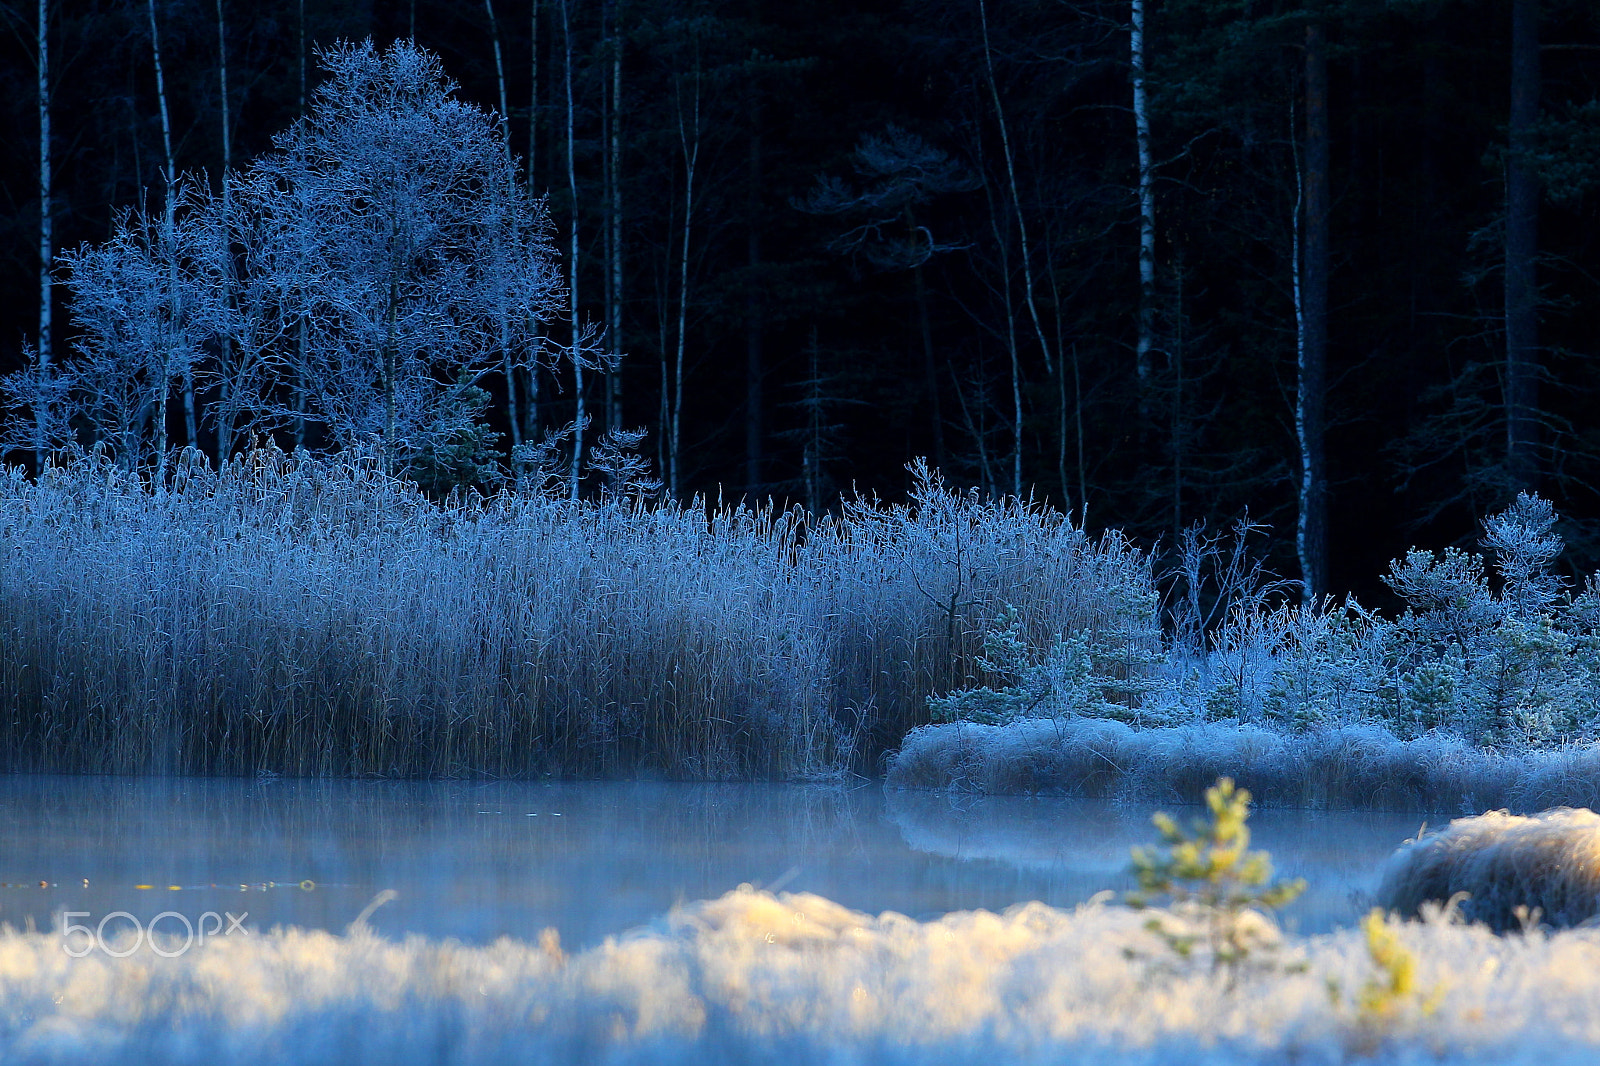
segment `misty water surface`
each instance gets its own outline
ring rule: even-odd
[[[1148,808],[1090,801],[968,797],[885,790],[876,783],[855,788],[765,784],[384,782],[0,776],[0,922],[49,929],[62,911],[88,912],[90,925],[112,911],[127,911],[143,922],[168,909],[196,921],[206,911],[247,915],[248,929],[287,925],[343,930],[381,890],[398,892],[369,922],[385,936],[415,933],[481,943],[506,935],[529,940],[553,925],[568,948],[587,946],[663,915],[676,902],[718,896],[740,885],[813,892],[866,912],[893,910],[924,920],[960,908],[1000,909],[1029,899],[1069,907],[1104,889],[1126,889],[1128,846],[1153,841]],[[1312,890],[1286,914],[1287,925],[1311,933],[1352,921],[1380,862],[1419,826],[1412,815],[1260,811],[1252,818],[1256,845],[1271,850],[1281,875],[1307,877]]]

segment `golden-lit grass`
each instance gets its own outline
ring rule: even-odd
[[[928,477],[907,507],[855,500],[833,518],[742,507],[575,505],[523,494],[439,505],[363,464],[291,459],[268,450],[217,473],[190,461],[159,492],[108,463],[85,458],[30,483],[17,470],[0,479],[0,769],[97,772],[430,776],[651,773],[701,778],[821,776],[872,761],[926,716],[925,696],[967,682],[986,622],[1007,602],[1021,606],[1041,635],[1086,629],[1121,634],[1124,643],[1158,647],[1148,560],[1116,536],[1092,540],[1059,514],[1026,505],[956,496]]]
[[[1559,928],[1578,925],[1600,916],[1600,815],[1589,809],[1560,808],[1522,817],[1499,810],[1456,820],[1400,847],[1386,865],[1376,900],[1382,907],[1412,917],[1427,903],[1445,903],[1464,892],[1459,904],[1462,916],[1500,931],[1540,922]]]
[[[1191,1064],[1390,1062],[1587,1064],[1600,1054],[1600,1019],[1593,1007],[1600,956],[1600,932],[1501,937],[1478,925],[1375,922],[1389,955],[1407,960],[1406,987],[1374,1008],[1362,992],[1387,977],[1368,928],[1304,938],[1261,929],[1278,944],[1269,964],[1243,966],[1225,982],[1202,945],[1188,959],[1175,956],[1146,926],[1153,913],[1170,925],[1182,916],[1096,904],[1065,912],[1032,902],[1001,914],[961,911],[924,923],[893,913],[870,917],[816,896],[742,891],[682,907],[656,923],[569,957],[551,935],[477,946],[415,937],[391,943],[357,927],[345,935],[293,930],[214,940],[174,959],[159,958],[146,946],[127,959],[66,957],[56,933],[0,933],[0,1047],[8,1061],[86,1064],[118,1062],[466,1063],[686,1062],[1056,1063],[1063,1062]]]

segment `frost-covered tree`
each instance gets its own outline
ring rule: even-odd
[[[226,299],[223,251],[214,239],[207,217],[208,192],[200,185],[186,180],[175,185],[173,204],[158,216],[141,207],[120,213],[106,242],[81,247],[60,257],[67,270],[77,358],[64,372],[71,384],[68,408],[130,468],[154,458],[160,468],[166,452],[167,402],[176,384],[191,380],[209,342],[223,329]]]
[[[479,381],[492,370],[511,374],[530,365],[538,352],[533,328],[555,315],[564,296],[543,204],[529,197],[493,116],[458,99],[437,58],[403,42],[382,53],[369,42],[336,46],[320,56],[328,75],[307,114],[214,197],[204,182],[182,180],[159,216],[140,208],[119,215],[109,239],[62,256],[78,335],[78,358],[67,366],[38,365],[3,381],[12,407],[34,414],[30,442],[47,448],[69,441],[68,421],[83,423],[130,467],[167,454],[167,401],[177,382],[216,387],[209,415],[223,460],[245,432],[271,430],[291,418],[321,421],[333,446],[376,451],[391,469],[486,469],[493,437],[480,422],[488,400]],[[0,438],[16,447],[24,436],[14,424]]]
[[[523,189],[493,116],[458,99],[437,58],[403,41],[382,53],[370,43],[338,45],[320,56],[328,74],[306,117],[277,139],[275,149],[251,164],[234,191],[241,215],[234,239],[256,257],[242,284],[260,286],[259,300],[237,325],[243,331],[298,339],[280,347],[309,417],[321,419],[333,441],[345,448],[375,447],[395,469],[410,458],[460,440],[481,408],[468,393],[489,371],[528,363],[532,357],[531,325],[552,316],[562,293],[546,213]],[[249,320],[250,313],[274,319],[275,326]]]

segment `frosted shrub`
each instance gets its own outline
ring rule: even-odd
[[[1402,940],[1398,921],[1385,914],[1382,908],[1373,907],[1360,923],[1373,974],[1364,980],[1351,998],[1353,1024],[1347,1038],[1347,1050],[1356,1057],[1373,1057],[1385,1043],[1397,1040],[1406,1028],[1436,1012],[1449,988],[1442,982],[1429,988],[1418,986],[1419,957]],[[1331,975],[1326,979],[1330,1000],[1337,1008],[1344,1000],[1343,982]]]
[[[1396,695],[1387,656],[1391,625],[1348,599],[1338,608],[1284,608],[1287,618],[1283,638],[1275,652],[1275,667],[1261,708],[1269,721],[1299,733],[1317,727],[1393,718]]]
[[[1384,580],[1408,605],[1402,616],[1391,622],[1355,603],[1279,606],[1250,595],[1218,627],[1203,667],[1172,686],[1178,703],[1207,719],[1263,720],[1290,732],[1376,722],[1407,738],[1438,730],[1462,735],[1478,743],[1519,747],[1544,745],[1594,733],[1600,612],[1592,580],[1580,596],[1568,598],[1548,568],[1561,549],[1552,506],[1538,497],[1523,495],[1510,508],[1486,520],[1484,544],[1491,550],[1494,579],[1484,557],[1451,547],[1439,554],[1416,548],[1394,562]]]
[[[1552,531],[1556,517],[1549,502],[1523,493],[1510,508],[1486,520],[1484,544],[1492,550],[1499,588],[1492,589],[1483,558],[1448,548],[1441,556],[1415,549],[1393,564],[1385,580],[1409,605],[1394,627],[1391,654],[1399,677],[1396,725],[1409,733],[1441,727],[1489,744],[1538,745],[1593,732],[1596,624],[1591,581],[1578,598],[1564,596],[1560,579],[1548,572],[1563,543]]]
[[[1129,699],[1153,688],[1153,683],[1140,677],[1122,678],[1096,670],[1111,662],[1124,667],[1159,663],[1159,656],[1112,641],[1123,633],[1106,634],[1098,642],[1090,631],[1057,637],[1037,657],[1024,638],[1025,620],[1018,609],[1010,604],[984,633],[983,653],[976,662],[984,673],[1003,683],[1002,687],[981,686],[927,699],[933,721],[972,721],[996,725],[1031,717],[1059,718],[1086,715],[1130,721],[1153,721],[1153,716],[1141,712]]]

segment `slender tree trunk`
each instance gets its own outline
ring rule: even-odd
[[[1168,360],[1172,375],[1171,434],[1172,461],[1171,499],[1173,544],[1178,543],[1183,527],[1183,493],[1187,428],[1185,407],[1184,320],[1184,258],[1181,245],[1174,250],[1170,276],[1172,280],[1172,312],[1168,333]]]
[[[681,489],[681,418],[683,402],[683,384],[689,290],[688,282],[694,201],[694,186],[700,143],[700,80],[698,50],[694,75],[694,95],[692,107],[692,134],[685,129],[681,95],[681,80],[679,85],[678,120],[680,144],[685,167],[684,209],[679,260],[679,292],[669,453],[671,466],[670,489],[675,498]]]
[[[1003,300],[1006,323],[1006,343],[1009,360],[1013,408],[1012,493],[1021,498],[1021,454],[1023,439],[1023,418],[1020,382],[1021,375],[1016,316],[1006,239],[1000,219],[1002,208],[996,204],[994,194],[989,195],[991,226],[1000,260]]]
[[[1024,279],[1024,295],[1034,330],[1047,370],[1053,371],[1054,362],[1037,307],[1031,260],[1031,250],[1025,215],[1019,198],[1013,154],[1003,107],[995,77],[986,10],[986,0],[978,0],[983,42],[987,81],[996,115],[1012,204],[1016,214]]]
[[[1073,376],[1076,454],[1076,470],[1078,485],[1078,495],[1080,514],[1080,524],[1087,524],[1087,490],[1085,444],[1085,430],[1083,420],[1083,395],[1081,383],[1081,370],[1075,342],[1072,347],[1071,366]]]
[[[297,323],[296,334],[296,346],[302,369],[295,387],[294,400],[296,416],[294,422],[294,443],[297,456],[304,450],[306,435],[306,407],[304,366],[307,355],[307,325],[303,314]],[[297,34],[298,108],[299,116],[303,119],[306,113],[307,90],[305,0],[297,0]]]
[[[1512,0],[1512,60],[1509,129],[1510,151],[1506,162],[1505,317],[1506,347],[1505,391],[1507,467],[1516,488],[1532,488],[1537,476],[1536,442],[1538,350],[1536,259],[1538,240],[1539,183],[1530,158],[1533,133],[1538,117],[1541,88],[1538,0]]]
[[[1156,231],[1150,127],[1146,88],[1145,17],[1145,0],[1131,0],[1131,57],[1133,101],[1138,164],[1139,238],[1139,273],[1140,285],[1136,363],[1136,371],[1141,407],[1148,409],[1151,378],[1151,353],[1154,346],[1156,302],[1155,253]]]
[[[394,450],[397,424],[396,386],[398,373],[398,313],[400,300],[397,280],[391,274],[386,321],[386,334],[383,346],[380,383],[383,401],[384,419],[383,460],[385,472],[391,475],[396,473]]]
[[[657,465],[664,475],[669,493],[676,494],[672,482],[671,424],[670,323],[670,282],[672,246],[675,239],[676,221],[673,212],[669,210],[665,228],[664,252],[655,301],[659,363]]]
[[[509,313],[502,291],[497,308],[497,331],[507,395],[507,413],[511,444],[512,474],[515,482],[520,483],[522,474],[520,461],[521,423],[515,360],[511,349]],[[484,0],[493,48],[500,107],[499,122],[507,168],[507,176],[513,187],[506,192],[515,192],[515,175],[511,169],[512,157],[510,116],[501,39],[492,0]],[[495,233],[503,246],[503,232],[497,219]],[[504,247],[497,249],[497,256],[504,257]]]
[[[564,51],[564,72],[566,135],[566,164],[570,205],[569,306],[571,333],[571,359],[574,373],[575,409],[573,444],[569,490],[570,498],[575,501],[579,498],[585,415],[584,373],[579,306],[579,208],[575,170],[574,98],[572,80],[572,69],[574,53],[570,29],[569,0],[562,0],[562,20]]]
[[[1305,133],[1303,258],[1297,286],[1299,309],[1298,379],[1295,423],[1300,454],[1299,500],[1296,541],[1306,602],[1313,602],[1327,592],[1327,490],[1324,450],[1325,369],[1328,340],[1328,300],[1330,247],[1329,140],[1327,56],[1324,26],[1315,20],[1305,30]]]
[[[494,56],[500,107],[499,121],[506,158],[510,159],[512,154],[509,109],[501,39],[492,0],[483,0],[489,22],[490,32]]]
[[[606,328],[609,357],[605,372],[605,420],[608,429],[621,429],[622,379],[621,373],[622,345],[623,255],[621,185],[622,159],[622,67],[623,37],[616,23],[615,3],[608,3],[607,10],[610,39],[611,78],[607,97],[605,166],[606,198]]]
[[[803,474],[807,511],[814,515],[820,512],[822,450],[823,446],[823,401],[817,328],[814,324],[810,330],[807,352],[809,376],[807,382],[806,406],[807,412],[807,440],[803,457]]]
[[[530,96],[526,185],[530,201],[537,198],[537,161],[541,121],[540,88],[540,0],[532,0],[530,15]],[[531,324],[530,350],[532,355],[525,379],[526,387],[523,436],[529,440],[537,440],[540,429],[539,401],[540,397],[539,358],[543,342],[541,323],[536,318]]]
[[[918,312],[918,321],[924,358],[925,385],[929,404],[929,416],[933,431],[935,466],[942,470],[946,462],[946,448],[943,418],[935,352],[932,334],[927,287],[922,264],[918,263],[913,269],[914,290]]]
[[[305,0],[297,0],[297,31],[298,109],[299,116],[303,118],[306,111],[307,90]]]
[[[763,453],[764,315],[758,281],[761,258],[761,217],[762,147],[760,101],[754,85],[750,85],[747,96],[750,133],[747,148],[746,211],[747,215],[746,256],[749,279],[746,295],[745,481],[747,494],[754,498],[764,484]]]
[[[1060,356],[1055,373],[1058,384],[1058,412],[1057,471],[1062,499],[1062,510],[1070,515],[1072,494],[1068,484],[1067,465],[1067,414],[1068,408],[1066,396],[1067,351],[1062,334],[1062,302],[1058,279],[1054,271],[1049,276],[1052,298],[1055,347]],[[1046,257],[1049,262],[1052,256],[1047,249]],[[1075,349],[1072,358],[1076,359]]]
[[[37,353],[39,372],[43,375],[48,373],[52,362],[52,290],[53,230],[49,68],[48,55],[49,0],[39,0],[37,50],[38,102],[40,137],[40,220],[39,265],[40,303]],[[44,467],[47,412],[38,408],[35,412],[35,471],[42,472]]]
[[[223,0],[216,0],[215,8],[219,53],[219,86],[220,126],[223,170],[221,184],[225,201],[229,195],[231,163],[231,129],[227,58],[227,36]]]
[[[301,369],[298,374],[299,380],[295,389],[294,402],[295,411],[294,430],[294,447],[297,455],[304,451],[306,440],[306,406],[304,362],[306,357],[308,342],[307,322],[302,314],[296,326],[296,343],[301,362]]]
[[[163,224],[163,240],[168,251],[170,298],[174,304],[169,313],[177,320],[178,280],[176,274],[176,262],[171,259],[175,243],[175,206],[176,176],[172,148],[169,110],[165,90],[155,0],[146,0],[162,130],[165,168],[165,194]],[[166,437],[167,395],[170,383],[172,353],[170,347],[161,354],[161,380],[158,384],[155,433],[158,452],[157,481],[164,481],[166,454]],[[194,401],[191,370],[185,365],[183,397],[187,443],[192,447],[195,443]]]
[[[219,93],[222,159],[221,189],[225,216],[231,212],[231,124],[227,69],[227,39],[223,0],[215,1],[219,55]],[[226,465],[231,453],[233,430],[238,400],[236,382],[231,379],[234,368],[232,339],[224,333],[222,340],[222,372],[219,378],[220,400],[216,416],[217,430],[217,460],[219,468]],[[232,299],[231,268],[229,274],[229,299]],[[231,267],[231,254],[225,258]]]
[[[530,17],[531,52],[530,67],[530,97],[527,166],[527,189],[530,200],[537,197],[536,163],[538,152],[538,135],[540,123],[540,87],[539,80],[540,58],[540,0],[533,0]]]

